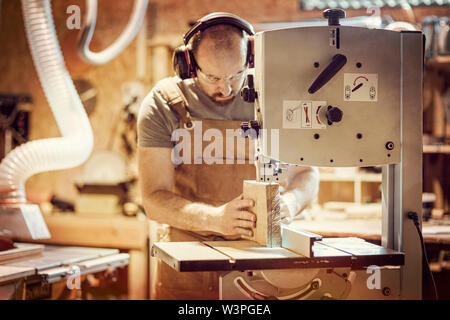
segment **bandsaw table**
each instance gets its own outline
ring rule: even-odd
[[[225,241],[197,242],[156,242],[152,248],[152,255],[157,256],[178,272],[201,271],[218,271],[284,269],[313,268],[330,268],[349,267],[353,269],[362,269],[371,265],[384,266],[399,266],[404,264],[404,253],[378,246],[357,238],[327,238],[315,242],[312,248],[313,254],[311,258],[282,247],[271,248],[262,246],[251,240]]]

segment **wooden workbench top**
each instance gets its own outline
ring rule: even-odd
[[[88,246],[103,247],[123,249],[136,249],[138,250],[146,248],[149,234],[149,223],[146,217],[133,217],[119,216],[107,218],[108,217],[89,217],[84,215],[55,213],[43,215],[45,221],[51,235],[51,239],[41,239],[35,242],[47,244],[58,244]],[[16,240],[29,242],[29,239],[18,239]]]

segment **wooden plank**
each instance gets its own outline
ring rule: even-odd
[[[87,260],[113,255],[118,253],[118,249],[92,248],[57,246],[45,246],[45,250],[39,255],[6,261],[8,266],[23,267],[29,267],[38,270],[42,270],[57,267],[64,265],[72,265]]]
[[[252,199],[255,203],[254,207],[250,208],[249,210],[257,215],[256,227],[252,237],[243,236],[243,238],[256,241],[258,243],[264,246],[273,247],[281,247],[281,232],[279,214],[279,210],[276,212],[276,205],[279,209],[279,203],[276,202],[279,194],[279,184],[277,183],[258,182],[253,180],[245,180],[243,184],[243,195],[244,199]]]
[[[36,269],[32,268],[26,267],[2,266],[0,265],[0,283],[3,282],[20,279],[34,274]]]
[[[35,255],[42,253],[44,250],[44,246],[42,245],[23,243],[15,243],[16,248],[3,251],[0,251],[0,263],[6,263],[8,260]]]
[[[124,249],[138,249],[147,250],[147,242],[149,230],[148,221],[145,217],[142,220],[134,217],[123,217],[105,218],[78,216],[75,214],[53,214],[49,215],[43,215],[51,235],[50,239],[39,240],[39,243],[52,244],[61,244],[81,246],[87,246],[104,247]]]

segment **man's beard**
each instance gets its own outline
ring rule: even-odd
[[[233,91],[231,94],[229,99],[225,100],[217,100],[217,98],[221,98],[224,96],[220,93],[215,93],[211,96],[208,96],[212,102],[219,106],[226,106],[233,102],[236,97],[237,93],[238,92]]]

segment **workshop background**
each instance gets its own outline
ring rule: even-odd
[[[136,153],[136,120],[140,102],[158,80],[173,74],[171,61],[173,49],[182,43],[182,36],[195,20],[213,11],[224,11],[236,14],[255,25],[256,32],[270,27],[270,23],[288,24],[301,20],[322,18],[322,10],[336,6],[346,9],[347,17],[370,16],[366,4],[376,3],[381,9],[380,13],[385,21],[405,21],[425,30],[434,30],[435,42],[440,35],[445,50],[438,49],[438,43],[432,48],[428,48],[424,84],[424,147],[423,164],[424,218],[430,226],[429,233],[424,233],[441,298],[449,300],[450,218],[450,55],[449,28],[450,4],[444,0],[410,1],[411,6],[400,6],[401,1],[249,0],[245,1],[177,0],[151,0],[148,5],[146,18],[139,34],[124,52],[107,64],[100,66],[89,65],[79,58],[76,49],[78,30],[67,28],[67,7],[77,5],[84,14],[85,0],[51,0],[56,30],[67,67],[86,108],[94,133],[94,149],[90,159],[84,165],[71,169],[41,173],[28,179],[26,188],[29,201],[39,204],[52,236],[46,243],[114,248],[130,253],[130,263],[111,287],[102,287],[97,280],[90,279],[91,286],[99,288],[83,298],[117,298],[145,299],[149,297],[149,226],[142,209],[138,185]],[[0,153],[1,158],[14,147],[26,141],[61,136],[35,70],[26,38],[20,0],[2,0],[0,6],[0,95],[22,97],[16,107],[21,109],[10,129],[1,124]],[[368,240],[378,241],[381,228],[381,168],[321,169],[320,190],[316,204],[302,216],[305,229],[326,235],[364,235]],[[97,24],[91,46],[91,51],[99,51],[113,42],[127,25],[134,0],[109,1],[99,0]],[[0,105],[2,120],[11,113],[11,106]],[[357,227],[350,230],[343,225],[353,218]],[[447,226],[447,236],[440,237],[442,226]],[[95,188],[96,184],[109,184],[108,188]],[[52,297],[59,297],[54,289]]]

